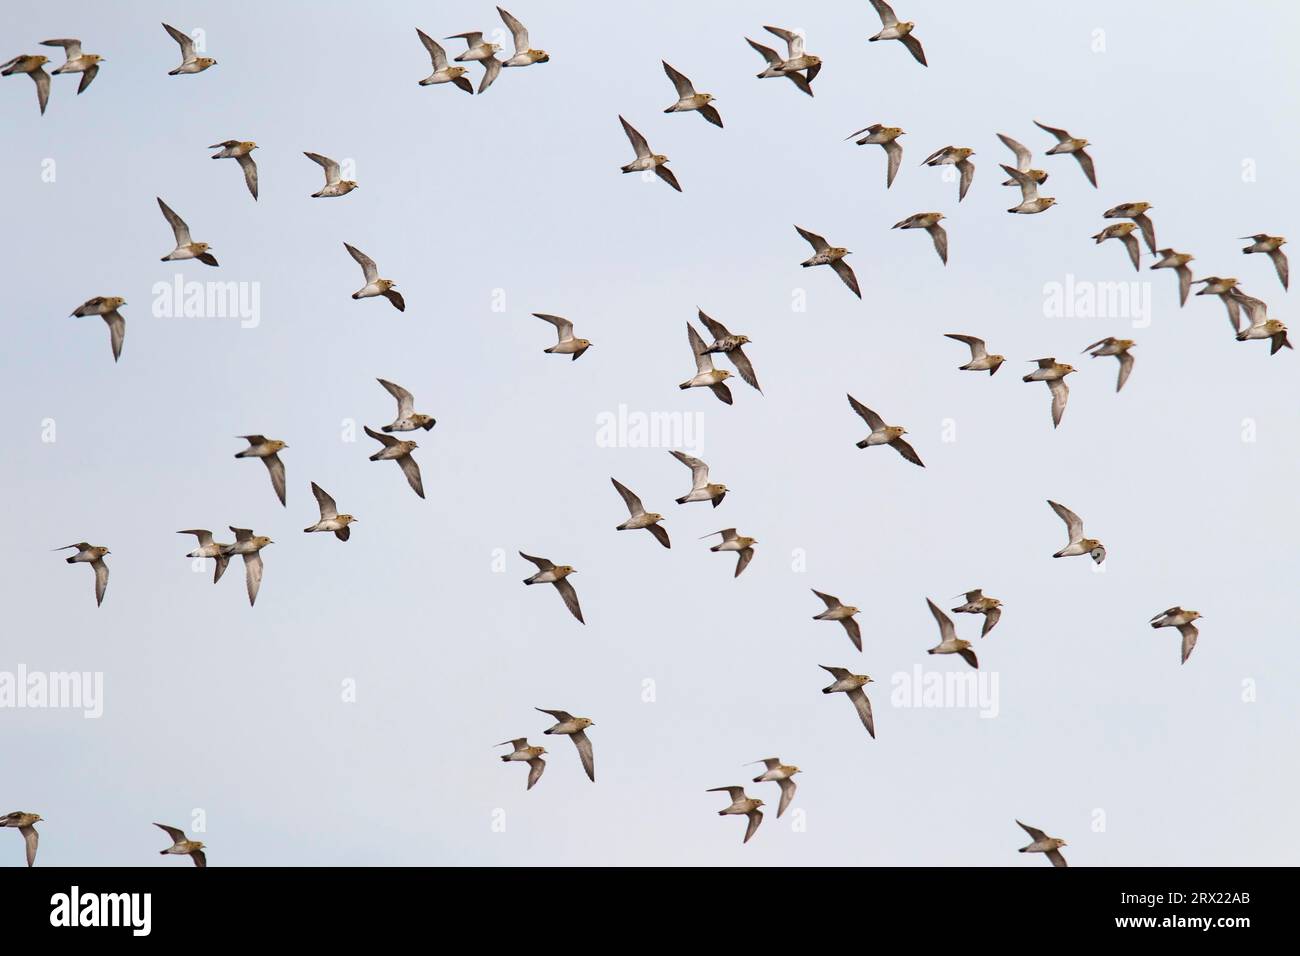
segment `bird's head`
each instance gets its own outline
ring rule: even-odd
[[[654,154],[652,157],[656,165],[662,165],[668,162],[668,156],[661,154]]]
[[[592,347],[593,343],[589,340],[584,338],[580,338],[576,341],[583,349],[587,348]]]
[[[548,62],[550,58],[549,54],[543,50],[532,50],[530,52],[535,62],[541,63]]]
[[[560,565],[555,571],[560,572],[561,576],[567,576],[573,573],[577,573],[574,567],[567,565]]]
[[[288,447],[287,443],[281,440],[270,440],[267,445],[277,451]]]
[[[253,536],[253,542],[259,549],[275,542],[268,536]]]
[[[37,68],[38,67],[49,62],[49,58],[43,55],[38,54],[31,58]]]
[[[1106,559],[1106,549],[1100,542],[1095,539],[1087,539],[1081,543],[1088,548],[1088,553],[1095,563],[1099,565]]]
[[[201,253],[207,251],[210,247],[209,243],[201,242],[194,242],[191,247]]]
[[[583,729],[594,726],[594,721],[584,717],[576,719],[575,723],[579,725],[579,727]]]
[[[126,300],[122,297],[110,297],[106,299],[104,304],[110,307],[110,309],[116,309],[126,304]]]
[[[468,68],[461,66],[451,66],[446,69],[447,75],[454,79],[458,78],[468,72]]]
[[[196,61],[201,67],[206,68],[217,64],[217,62],[214,58],[208,57],[199,57]]]
[[[646,516],[647,519],[652,522],[657,522],[665,520],[663,515],[656,513],[648,513]]]
[[[355,517],[349,514],[340,514],[336,517],[339,521],[345,524],[349,524],[355,521]]]
[[[830,257],[838,259],[850,254],[850,250],[844,247],[832,247],[828,252]]]

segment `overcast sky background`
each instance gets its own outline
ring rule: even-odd
[[[504,73],[483,97],[416,83],[431,71],[415,32],[505,31],[490,3],[26,3],[11,9],[4,58],[67,35],[108,59],[85,95],[62,75],[41,118],[29,78],[0,80],[5,193],[4,524],[0,566],[8,610],[0,669],[103,671],[104,717],[67,710],[1,710],[0,809],[42,813],[40,865],[175,865],[153,820],[187,827],[202,808],[211,864],[545,864],[1048,865],[1024,855],[1017,817],[1068,840],[1070,865],[1295,864],[1296,624],[1299,356],[1233,340],[1219,301],[1203,296],[1180,310],[1172,272],[1134,274],[1120,243],[1092,244],[1110,205],[1150,200],[1160,244],[1196,254],[1196,275],[1234,275],[1286,322],[1294,317],[1266,256],[1242,257],[1240,235],[1295,231],[1298,90],[1293,5],[1216,3],[962,4],[899,0],[931,60],[923,70],[898,43],[867,44],[880,25],[868,3],[628,2],[616,6],[516,0],[510,5],[552,62]],[[1001,625],[980,642],[978,617],[956,618],[999,683],[999,714],[890,706],[893,673],[966,670],[959,658],[926,656],[938,633],[925,605],[977,586],[1007,602]],[[675,505],[690,476],[663,448],[600,448],[596,417],[620,406],[704,416],[700,454],[732,491],[720,508]],[[676,385],[694,372],[683,326],[699,308],[747,335],[764,395],[737,381],[733,408]],[[214,588],[177,529],[236,525],[272,536],[257,608],[247,606],[240,563]],[[261,322],[152,316],[153,285],[184,279],[260,283]],[[395,405],[374,378],[403,383],[439,425],[415,436],[428,499],[420,502],[359,427],[391,422]],[[1066,280],[1150,282],[1153,320],[1044,317],[1044,285]],[[746,785],[772,810],[751,844],[706,788],[747,782],[772,754],[803,767],[796,809],[778,822],[776,785]],[[810,100],[784,80],[756,80],[763,23],[803,29],[825,64]],[[1010,217],[999,131],[1032,147],[1061,206],[1039,217]],[[520,549],[572,565],[588,625],[572,620],[551,587],[524,588]],[[829,269],[806,270],[795,222],[849,248],[866,300],[855,300]],[[620,112],[670,159],[685,193],[617,171],[633,154],[617,123]],[[909,429],[924,471],[887,449],[853,447],[866,433],[845,392]],[[1087,559],[1051,560],[1066,538],[1046,497],[1075,509],[1111,554],[1102,574]],[[726,128],[661,111],[675,100],[661,57],[716,95]],[[1052,431],[1047,388],[1017,380],[1044,354],[1078,365],[1063,426]],[[154,196],[162,196],[214,250],[221,268],[158,261],[173,245]],[[262,464],[232,458],[252,431],[287,440],[288,509],[276,502]],[[818,663],[872,675],[878,739],[871,740]],[[407,312],[348,296],[363,283],[342,242],[364,249],[407,297]],[[611,475],[666,515],[673,548],[613,527],[627,517]],[[587,782],[573,747],[534,706],[592,717],[598,783]],[[167,77],[180,58],[161,21],[205,32],[217,66],[199,76]],[[874,121],[905,128],[903,169],[886,192],[884,152],[841,140]],[[115,367],[102,320],[67,315],[96,294],[127,297],[125,350]],[[80,539],[112,548],[107,600],[95,608],[91,573],[49,550]],[[360,519],[348,544],[300,530],[317,520],[312,479]],[[204,146],[229,138],[257,140],[262,199],[253,202],[233,161],[212,162]],[[303,150],[354,160],[360,189],[343,199],[310,200],[323,178]],[[922,158],[945,144],[973,146],[977,171],[967,200]],[[1177,634],[1145,623],[1173,603],[1205,613],[1199,647],[1180,667]],[[542,354],[555,335],[532,311],[565,314],[597,346],[577,362]],[[994,378],[955,371],[967,354],[942,332],[980,334],[1009,361]],[[1034,118],[1091,139],[1101,189],[1092,189]],[[952,260],[943,268],[924,233],[890,232],[893,222],[928,209],[947,213]],[[537,788],[492,744],[523,734],[553,751]],[[744,576],[698,536],[732,525],[761,542]],[[1107,334],[1137,339],[1133,378],[1115,395],[1116,362],[1077,354]],[[860,606],[865,652],[857,654],[809,588]],[[21,839],[0,836],[0,866],[22,866]]]

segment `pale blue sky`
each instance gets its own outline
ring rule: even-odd
[[[482,98],[416,84],[430,69],[417,36],[502,28],[491,3],[48,3],[12,9],[3,59],[67,35],[108,60],[86,94],[59,76],[43,118],[28,78],[0,79],[8,312],[1,473],[8,503],[0,561],[9,611],[0,669],[103,671],[105,714],[1,709],[0,808],[42,812],[41,865],[174,865],[152,820],[186,826],[202,807],[211,864],[1047,864],[1021,855],[1016,816],[1069,840],[1072,865],[1296,864],[1290,815],[1300,667],[1292,622],[1300,476],[1297,355],[1232,341],[1220,303],[1201,297],[1180,311],[1172,273],[1133,273],[1119,244],[1092,245],[1109,205],[1150,200],[1160,242],[1197,255],[1196,274],[1234,275],[1286,322],[1292,311],[1266,257],[1242,257],[1238,235],[1294,232],[1297,89],[1292,5],[1187,3],[961,4],[899,0],[930,57],[924,70],[897,44],[867,44],[879,24],[867,3],[513,2],[551,63],[505,72]],[[937,631],[924,604],[978,585],[1007,602],[1002,624],[980,643],[978,618],[957,620],[999,682],[999,714],[889,706],[891,674],[963,669],[959,659],[926,657]],[[703,413],[702,455],[733,491],[719,510],[674,504],[689,476],[663,449],[598,447],[596,417],[625,403],[631,411]],[[733,408],[675,386],[693,372],[683,327],[698,307],[745,334],[765,395],[737,383]],[[375,377],[402,382],[440,423],[417,437],[428,501],[418,501],[368,438],[341,442],[342,421],[384,425],[394,409]],[[711,787],[746,782],[770,754],[799,765],[804,833],[771,813],[750,845]],[[248,607],[238,566],[216,588],[183,557],[194,544],[175,530],[236,524],[273,536],[257,608]],[[260,282],[262,322],[152,317],[151,288],[181,273],[187,280]],[[1044,285],[1074,281],[1150,281],[1154,321],[1044,317]],[[800,29],[826,63],[810,100],[784,81],[755,79],[765,22]],[[1034,148],[1060,206],[1039,217],[1010,217],[999,131]],[[573,565],[588,626],[575,623],[550,588],[524,588],[520,549]],[[867,301],[856,301],[828,269],[806,270],[795,222],[848,247]],[[855,450],[865,431],[845,392],[911,430],[924,472],[885,449]],[[1104,575],[1085,560],[1051,561],[1065,537],[1045,498],[1072,506],[1111,553]],[[670,160],[685,193],[617,172],[633,156],[616,119],[621,112]],[[1079,365],[1063,427],[1051,430],[1047,389],[1017,380],[1043,354]],[[535,705],[591,716],[599,783],[593,786]],[[661,111],[675,99],[661,57],[717,96],[726,129]],[[285,439],[290,507],[279,507],[261,464],[232,458],[249,431]],[[869,739],[818,663],[872,674],[878,740]],[[626,517],[610,475],[667,515],[673,550],[613,527]],[[407,312],[348,297],[362,283],[343,241],[367,251],[406,296]],[[162,195],[222,264],[160,263],[172,240],[153,198]],[[547,773],[532,793],[492,744],[519,735],[554,746]],[[205,31],[218,66],[199,76],[167,77],[180,56],[159,21]],[[91,295],[125,295],[126,349],[114,367],[103,322],[66,316]],[[906,128],[903,169],[886,192],[882,151],[841,141],[874,121]],[[95,608],[90,573],[48,550],[81,539],[112,548],[105,606]],[[974,146],[977,174],[967,199],[920,159],[945,144]],[[354,160],[361,189],[342,200],[310,200],[323,180],[303,150]],[[316,520],[312,479],[360,519],[349,543],[300,531]],[[254,204],[233,161],[211,162],[206,145],[230,138],[257,140],[262,199]],[[1207,615],[1195,655],[1180,667],[1176,634],[1145,623],[1173,603]],[[597,346],[578,362],[541,353],[554,336],[532,311],[566,314]],[[742,578],[698,536],[732,524],[761,542]],[[924,235],[889,231],[905,215],[932,209],[947,213],[952,259],[944,269]],[[966,357],[948,331],[980,334],[1010,361],[994,379],[955,371]],[[1093,190],[1033,119],[1091,139],[1101,188]],[[1116,396],[1114,361],[1077,355],[1107,334],[1137,339],[1134,376]],[[865,653],[854,652],[809,588],[861,605]],[[22,865],[18,835],[0,839],[0,865]],[[343,680],[356,680],[357,702],[339,702]],[[749,788],[775,808],[775,785]]]

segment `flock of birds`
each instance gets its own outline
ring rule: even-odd
[[[452,35],[467,46],[453,61],[478,63],[484,70],[476,91],[464,66],[452,65],[440,43],[416,29],[434,69],[419,85],[451,84],[471,94],[484,94],[504,68],[549,62],[547,52],[531,47],[527,29],[507,11],[497,8],[515,43],[514,55],[498,60],[499,45],[485,41],[480,30]],[[761,393],[754,367],[743,349],[752,341],[699,311],[708,341],[688,322],[688,340],[697,371],[680,389],[707,388],[725,405],[734,402],[727,381],[733,373],[714,367],[714,356],[726,357],[744,382]],[[1099,244],[1113,238],[1122,242],[1135,269],[1140,268],[1139,236],[1157,260],[1151,269],[1174,269],[1179,278],[1179,306],[1185,305],[1193,282],[1189,254],[1157,246],[1149,202],[1129,202],[1105,210],[1103,219],[1121,219],[1091,237]],[[380,378],[379,383],[397,402],[396,419],[378,431],[366,426],[365,433],[382,445],[369,460],[396,462],[416,495],[425,498],[414,442],[392,435],[434,428],[434,416],[416,411],[414,395],[400,385]],[[1285,324],[1268,316],[1266,303],[1243,292],[1237,279],[1209,276],[1195,281],[1225,304],[1237,341],[1270,339],[1273,353],[1290,344]],[[218,543],[209,529],[189,529],[177,533],[196,536],[198,547],[185,556],[215,561],[214,585],[235,555],[243,557],[249,603],[255,604],[263,576],[262,550],[274,541],[247,528],[231,527],[234,541]],[[747,38],[766,63],[758,78],[786,78],[809,97],[823,61],[808,52],[803,34],[768,25],[765,30],[787,43],[786,56]],[[1022,200],[1007,212],[1023,215],[1044,213],[1056,200],[1038,193],[1049,173],[1033,167],[1032,151],[1008,135],[997,135],[1015,157],[1003,186],[1019,188]],[[889,445],[912,465],[925,466],[905,436],[908,432],[849,395],[849,405],[871,430],[856,446],[861,449]],[[279,503],[287,506],[284,441],[252,433],[234,458],[262,460]],[[842,693],[851,701],[869,736],[876,737],[871,704],[864,689],[873,679],[844,667],[820,665],[834,678],[823,694]],[[577,593],[569,579],[574,567],[520,552],[538,570],[522,583],[553,585],[572,617],[585,624]],[[689,78],[664,61],[663,68],[679,97],[664,113],[696,112],[719,129],[724,125],[710,93],[698,92]],[[556,720],[543,734],[570,737],[589,780],[595,781],[594,754],[586,732],[595,722],[565,711],[535,708]],[[857,297],[862,295],[845,248],[831,245],[822,235],[795,227],[814,252],[801,266],[829,266]],[[193,241],[188,224],[159,197],[158,205],[174,236],[176,246],[161,261],[196,260],[213,268],[219,265],[207,243]],[[683,190],[664,155],[653,152],[644,136],[619,116],[636,156],[621,171],[653,173],[679,193]],[[1053,557],[1088,556],[1100,565],[1107,553],[1100,540],[1085,536],[1080,516],[1056,501],[1047,502],[1067,528],[1068,541]],[[616,530],[647,530],[663,548],[672,548],[661,514],[648,511],[633,490],[611,478],[629,513]],[[1053,427],[1060,425],[1069,394],[1065,379],[1075,368],[1045,356],[1022,381],[1046,383],[1050,391]],[[887,156],[886,189],[893,185],[902,161],[901,128],[876,123],[848,136],[859,145],[881,145]],[[708,464],[676,449],[670,453],[691,471],[691,487],[676,503],[708,502],[717,509],[729,488],[710,481]],[[105,58],[84,52],[78,39],[50,39],[41,44],[64,48],[65,60],[52,75],[81,73],[78,94],[89,88]],[[108,324],[114,361],[119,360],[125,336],[122,296],[94,296],[71,314],[101,317]],[[400,312],[406,305],[393,280],[380,277],[376,262],[346,242],[345,249],[363,270],[364,284],[351,298],[384,297]],[[870,41],[898,40],[922,66],[928,65],[913,22],[899,21],[888,3],[872,0],[883,27]],[[980,667],[971,641],[959,638],[952,618],[927,598],[941,638],[928,654],[960,656],[972,669]],[[1089,142],[1061,128],[1035,123],[1057,140],[1046,154],[1072,156],[1093,188],[1098,182]],[[346,543],[355,516],[340,512],[334,498],[313,481],[311,487],[321,517],[303,531],[332,533]],[[960,203],[974,180],[973,148],[948,145],[930,154],[921,165],[956,167]],[[1182,638],[1181,659],[1185,664],[1197,641],[1199,612],[1173,606],[1150,619],[1152,628],[1176,627]],[[813,620],[840,623],[858,652],[863,648],[857,608],[821,591],[812,592],[826,606]],[[710,788],[709,792],[726,792],[731,803],[718,814],[747,816],[744,843],[753,837],[763,818],[763,800],[749,797],[741,785]],[[253,199],[259,195],[254,141],[229,140],[215,144],[213,159],[236,159]],[[34,81],[43,114],[51,91],[46,56],[28,53],[9,60],[0,70],[3,75],[28,74]],[[57,550],[77,549],[67,562],[89,564],[94,572],[96,604],[103,604],[108,582],[107,547],[81,542]],[[781,789],[778,819],[791,805],[800,768],[769,757],[753,783],[775,782]],[[572,322],[558,315],[533,313],[555,329],[557,342],[543,351],[579,359],[594,343],[575,336]],[[987,637],[1001,618],[1003,603],[974,588],[951,613],[983,616],[981,638]],[[1114,356],[1120,363],[1116,391],[1121,391],[1133,368],[1133,340],[1106,337],[1082,350],[1093,357]],[[543,777],[546,750],[519,737],[500,744],[512,748],[501,761],[528,763],[527,790]],[[969,348],[970,360],[959,369],[994,374],[1006,360],[973,334],[946,333]],[[927,230],[943,264],[948,262],[949,245],[942,212],[910,215],[892,228]],[[218,62],[198,53],[193,38],[165,23],[163,28],[180,46],[182,61],[169,75],[198,75]],[[1259,232],[1242,252],[1268,255],[1285,290],[1289,281],[1284,237]],[[735,578],[753,561],[757,539],[726,527],[710,551],[736,553]],[[339,163],[319,153],[303,154],[324,169],[325,184],[312,198],[348,196],[359,184],[342,178]],[[18,811],[0,818],[0,826],[17,828],[25,839],[28,866],[35,862],[40,814]],[[1055,866],[1064,867],[1063,841],[1017,821],[1032,839],[1020,852],[1043,852]],[[203,843],[189,840],[179,828],[158,824],[174,841],[162,854],[189,855],[197,866],[206,866]],[[1241,309],[1249,316],[1249,326],[1241,326]]]

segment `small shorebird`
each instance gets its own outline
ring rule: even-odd
[[[870,702],[862,688],[874,680],[868,676],[854,674],[845,668],[825,665],[817,665],[836,678],[832,684],[822,689],[822,694],[845,693],[852,703],[869,735],[875,739],[874,719]]]
[[[37,851],[39,840],[39,835],[33,825],[44,820],[38,813],[15,811],[0,817],[0,827],[17,828],[24,839],[26,854],[26,860],[28,867],[33,866]]]
[[[505,10],[498,6],[497,11],[511,33],[515,49],[514,54],[502,62],[502,67],[523,67],[535,64],[549,62],[550,56],[545,50],[531,48],[528,31],[522,23]]]
[[[340,164],[334,160],[314,152],[304,152],[305,156],[323,168],[326,183],[318,192],[311,194],[312,198],[324,198],[339,197],[345,195],[358,187],[358,182],[351,180],[342,180]]]
[[[679,504],[696,501],[711,501],[714,509],[720,504],[729,490],[723,483],[709,483],[709,466],[701,460],[677,450],[669,450],[672,456],[692,470],[692,489],[685,495],[674,500]]]
[[[1022,377],[1022,382],[1045,382],[1051,393],[1051,411],[1054,428],[1060,425],[1068,400],[1069,390],[1064,377],[1076,371],[1072,365],[1056,362],[1055,357],[1046,357],[1036,360],[1039,369]]]
[[[99,71],[99,65],[105,58],[96,54],[86,54],[82,52],[81,40],[64,38],[41,41],[41,45],[63,47],[65,54],[65,62],[52,71],[52,75],[82,73],[77,92],[78,96],[87,89]]]
[[[500,757],[503,762],[526,762],[529,767],[526,790],[530,790],[540,780],[545,769],[546,763],[541,756],[547,753],[545,748],[538,746],[530,746],[526,738],[519,738],[502,742],[495,746],[509,746],[513,748],[511,753]]]
[[[256,164],[250,152],[258,148],[258,143],[251,141],[240,141],[231,139],[207,147],[220,150],[211,159],[235,158],[242,169],[247,187],[256,201],[258,197],[258,172]]]
[[[234,458],[261,458],[268,470],[273,488],[282,504],[287,506],[286,499],[286,485],[284,465],[277,453],[281,450],[288,447],[286,443],[279,440],[269,439],[261,434],[237,436],[249,442],[249,447],[236,454]]]
[[[1203,617],[1200,612],[1187,610],[1179,606],[1174,606],[1153,617],[1150,621],[1151,628],[1175,627],[1179,632],[1182,638],[1181,651],[1181,662],[1185,664],[1196,644],[1199,632],[1193,622]]]
[[[946,232],[939,222],[946,217],[941,213],[935,212],[926,212],[912,215],[894,224],[891,228],[896,229],[925,229],[931,237],[936,251],[944,264],[948,262],[948,238]]]
[[[315,524],[304,529],[305,532],[333,532],[339,540],[346,542],[350,536],[350,524],[357,520],[351,514],[339,514],[335,500],[313,481],[311,487],[318,504],[321,519]]]
[[[877,123],[850,134],[845,140],[853,139],[866,132],[867,135],[856,140],[856,145],[865,145],[872,144],[882,146],[887,156],[887,188],[891,187],[901,163],[903,151],[901,144],[896,141],[899,136],[905,135],[905,131],[897,127],[887,127]]]
[[[722,541],[710,548],[710,552],[738,552],[738,559],[733,578],[738,578],[751,561],[754,553],[753,546],[757,543],[756,539],[738,534],[735,528],[728,528],[704,536],[700,539],[711,537],[716,534],[722,535]]]
[[[706,351],[711,354],[725,354],[732,363],[743,380],[761,392],[752,365],[743,350],[743,346],[752,342],[747,335],[732,335],[724,325],[697,309],[699,318],[706,327],[713,338],[713,343],[707,346]]]
[[[629,510],[630,516],[628,520],[617,526],[616,530],[627,530],[644,529],[650,532],[664,548],[671,548],[668,532],[658,523],[664,519],[660,514],[646,512],[640,498],[628,488],[611,477],[611,481]]]
[[[658,177],[680,193],[682,189],[674,174],[665,164],[669,161],[667,156],[653,153],[644,137],[620,115],[620,123],[636,154],[636,159],[629,163],[620,167],[623,173],[653,170]]]
[[[1127,250],[1135,271],[1140,270],[1139,260],[1141,253],[1137,238],[1133,234],[1138,227],[1136,222],[1123,222],[1106,227],[1098,233],[1091,236],[1097,245],[1109,239],[1118,239],[1123,243]]]
[[[173,846],[160,851],[160,855],[189,855],[197,868],[203,868],[207,866],[206,856],[204,852],[205,846],[203,842],[189,840],[183,830],[158,823],[153,824],[165,831],[173,841]]]
[[[118,310],[127,303],[123,297],[107,297],[97,296],[88,300],[78,307],[70,316],[76,317],[101,316],[108,326],[110,333],[110,343],[115,362],[119,359],[125,337],[125,320]]]
[[[542,733],[546,735],[562,735],[569,736],[578,751],[583,768],[591,781],[595,783],[594,757],[592,745],[585,733],[586,728],[594,726],[594,722],[586,717],[576,717],[564,710],[551,710],[540,708],[534,708],[540,712],[545,713],[556,719],[557,723]]]
[[[1148,202],[1132,202],[1118,205],[1107,210],[1103,213],[1103,218],[1110,219],[1118,218],[1131,220],[1140,227],[1143,238],[1150,252],[1155,254],[1157,250],[1153,223],[1146,213],[1153,205]]]
[[[1099,540],[1083,537],[1083,521],[1068,508],[1052,500],[1047,501],[1057,515],[1066,523],[1069,541],[1066,546],[1053,554],[1053,558],[1089,555],[1096,564],[1100,564],[1106,559],[1106,549]]]
[[[747,797],[742,786],[727,786],[723,787],[710,788],[705,792],[727,792],[732,802],[726,809],[718,811],[718,815],[745,815],[749,819],[742,844],[747,843],[757,830],[763,819],[763,815],[760,809],[765,803],[761,800]]]
[[[377,265],[373,260],[356,248],[345,242],[345,248],[352,257],[362,267],[365,283],[362,288],[352,294],[352,299],[356,300],[368,297],[384,296],[399,312],[405,312],[405,302],[401,294],[395,290],[396,283],[392,280],[379,277]]]
[[[876,413],[859,402],[852,396],[848,395],[848,401],[853,410],[868,424],[872,431],[866,438],[856,443],[856,447],[864,449],[870,446],[890,445],[903,457],[913,464],[924,467],[923,463],[913,448],[902,436],[908,433],[906,429],[900,426],[889,425]]]
[[[451,83],[468,93],[473,94],[474,90],[473,83],[464,75],[469,72],[467,67],[449,65],[444,47],[417,27],[417,33],[431,60],[433,72],[427,77],[419,81],[419,85],[424,86]]]
[[[382,433],[374,431],[367,426],[363,426],[366,434],[382,443],[384,447],[369,457],[369,461],[396,461],[411,487],[421,499],[425,498],[419,466],[411,453],[420,446],[414,441],[403,441]]]
[[[882,22],[883,29],[869,39],[869,43],[884,40],[898,40],[904,45],[918,63],[924,66],[928,66],[921,43],[913,34],[915,23],[911,21],[900,22],[889,4],[883,0],[870,0]]]
[[[1068,865],[1058,849],[1067,845],[1066,841],[1059,838],[1048,837],[1042,830],[1027,825],[1016,819],[1017,825],[1027,832],[1033,841],[1027,846],[1020,849],[1020,853],[1033,852],[1043,852],[1052,863],[1054,867],[1064,868]]]
[[[800,767],[782,764],[780,758],[774,757],[750,763],[764,763],[765,771],[753,779],[754,783],[765,782],[777,782],[781,790],[781,796],[777,813],[778,820],[792,801],[798,786],[793,779],[794,775],[801,772]]]
[[[1055,197],[1040,197],[1038,191],[1038,184],[1040,180],[1035,179],[1031,172],[1024,172],[1001,163],[1001,167],[1021,189],[1022,200],[1019,204],[1006,210],[1008,213],[1029,215],[1041,213],[1052,207],[1056,202]],[[1045,173],[1043,179],[1047,178]]]
[[[1283,236],[1271,236],[1265,233],[1260,233],[1252,236],[1240,238],[1252,240],[1252,244],[1242,249],[1243,254],[1254,254],[1258,253],[1267,254],[1273,262],[1278,276],[1285,290],[1289,288],[1289,265],[1287,257],[1280,247],[1288,242]]]
[[[103,560],[104,556],[111,553],[107,547],[93,546],[86,542],[81,542],[54,549],[56,551],[76,549],[78,553],[65,559],[66,563],[89,563],[94,572],[95,578],[95,591],[97,606],[101,606],[105,595],[109,574],[109,570]]]
[[[519,555],[539,568],[538,572],[523,580],[524,585],[542,584],[547,583],[552,584],[561,596],[567,608],[580,623],[585,623],[575,589],[566,578],[577,570],[569,565],[556,565],[548,559],[529,555],[520,551]]]
[[[1016,171],[1024,174],[1037,185],[1044,183],[1048,177],[1048,173],[1042,170],[1032,168],[1032,154],[1030,150],[1018,141],[1002,133],[998,133],[998,138],[1014,153],[1016,161],[1015,166]],[[1013,178],[1002,183],[1003,186],[1019,186],[1020,182]]]
[[[964,593],[965,603],[957,607],[951,609],[952,613],[961,613],[982,614],[985,618],[980,637],[986,637],[1000,620],[1002,603],[999,599],[984,596],[981,589],[975,589]]]
[[[1092,158],[1084,149],[1091,144],[1085,139],[1073,137],[1064,129],[1050,127],[1035,120],[1035,125],[1053,135],[1059,142],[1047,151],[1047,155],[1070,154],[1076,159],[1090,183],[1096,188],[1097,184],[1094,165]]]
[[[1107,337],[1086,347],[1082,352],[1091,353],[1092,357],[1112,356],[1116,357],[1119,363],[1119,368],[1116,392],[1122,389],[1132,370],[1134,362],[1134,358],[1129,351],[1136,343],[1132,340]]]
[[[584,338],[575,338],[573,334],[573,326],[570,320],[556,315],[533,313],[533,316],[547,322],[556,328],[557,336],[557,343],[543,350],[547,354],[567,354],[572,355],[572,360],[576,361],[593,343],[589,340]]]
[[[842,604],[838,598],[814,589],[809,589],[826,604],[826,610],[814,616],[813,620],[824,621],[835,621],[841,623],[858,652],[862,650],[861,632],[858,623],[852,618],[861,610],[857,607]]]
[[[397,417],[391,424],[381,427],[384,433],[413,431],[418,429],[431,430],[436,424],[436,419],[430,415],[414,412],[414,396],[406,389],[392,382],[382,379],[376,380],[398,403]]]
[[[964,198],[973,179],[975,168],[968,158],[976,153],[972,148],[947,146],[933,153],[924,161],[922,165],[934,167],[945,165],[955,165],[960,174],[959,187],[959,202]]]
[[[1224,304],[1231,324],[1235,334],[1241,330],[1240,308],[1237,299],[1239,295],[1238,288],[1238,279],[1231,277],[1208,276],[1202,279],[1195,280],[1190,284],[1204,284],[1204,288],[1198,291],[1195,295],[1217,295]]]
[[[711,104],[715,97],[709,93],[697,93],[690,79],[675,69],[665,61],[661,61],[666,74],[673,84],[679,97],[677,102],[663,111],[667,113],[696,111],[709,122],[720,128],[724,126],[718,110]]]
[[[1171,268],[1175,270],[1179,280],[1180,307],[1185,306],[1192,282],[1192,272],[1186,265],[1196,257],[1192,255],[1178,252],[1171,248],[1157,250],[1157,254],[1161,257],[1159,261],[1150,266],[1151,270],[1166,268]]]
[[[978,669],[978,660],[970,642],[957,637],[955,627],[951,619],[927,597],[927,603],[931,612],[939,626],[941,637],[940,643],[926,652],[930,654],[958,654],[973,668]]]
[[[822,265],[829,265],[841,279],[860,300],[862,297],[858,282],[853,270],[843,259],[850,251],[843,247],[833,247],[821,236],[796,225],[795,227],[800,236],[812,246],[815,254],[800,264],[805,268]]]
[[[756,78],[771,78],[786,77],[801,91],[810,97],[814,95],[811,85],[812,81],[821,70],[821,58],[805,53],[803,37],[781,28],[765,26],[764,29],[786,40],[789,52],[789,57],[783,57],[774,50],[747,37],[746,42],[765,59],[767,66]]]
[[[681,390],[697,387],[705,387],[710,389],[717,398],[725,404],[731,405],[733,401],[731,393],[724,381],[732,375],[728,371],[715,369],[710,355],[702,339],[692,325],[688,322],[688,340],[696,360],[697,372],[694,377],[678,385]]]
[[[160,261],[196,259],[209,266],[216,267],[218,262],[212,254],[208,243],[192,241],[191,234],[188,225],[160,198],[156,197],[159,207],[173,232],[176,245],[172,252],[162,257]]]
[[[445,39],[465,39],[468,48],[454,58],[458,62],[481,62],[485,71],[476,92],[481,95],[494,81],[500,73],[503,64],[494,56],[501,49],[500,45],[493,42],[484,42],[482,32],[472,31],[450,36]]]
[[[40,113],[44,114],[48,102],[50,87],[50,76],[44,71],[43,66],[50,61],[43,55],[20,55],[0,65],[0,75],[7,76],[18,74],[28,74],[35,82]]]
[[[1004,355],[988,353],[984,340],[973,336],[956,333],[944,333],[945,337],[964,343],[969,347],[971,354],[971,361],[959,367],[959,370],[988,371],[990,376],[996,373],[1005,360]]]
[[[169,72],[171,76],[200,73],[216,64],[216,60],[210,57],[197,55],[193,39],[173,26],[163,23],[163,27],[174,40],[179,44],[182,57],[182,64]]]
[[[187,558],[210,558],[216,561],[213,583],[217,583],[227,568],[232,548],[231,544],[215,542],[211,531],[206,529],[187,529],[176,533],[195,535],[198,541],[199,547],[195,550],[186,554]]]
[[[227,559],[234,555],[242,555],[246,571],[246,588],[250,602],[250,607],[255,605],[263,574],[263,565],[260,552],[265,546],[275,543],[267,536],[254,535],[251,529],[236,528],[231,525],[230,529],[235,535],[236,541],[227,547]]]
[[[1234,293],[1232,299],[1246,308],[1250,319],[1250,324],[1238,332],[1235,338],[1239,341],[1246,341],[1266,339],[1271,341],[1270,355],[1275,354],[1282,348],[1293,348],[1288,337],[1286,325],[1279,320],[1267,317],[1267,305],[1259,299],[1239,293]]]

